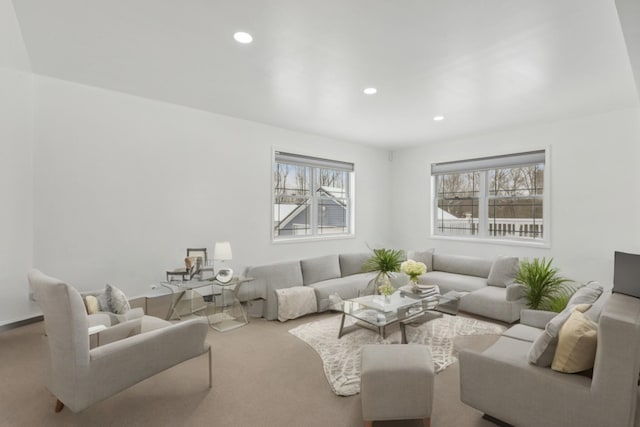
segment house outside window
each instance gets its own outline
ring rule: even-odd
[[[548,241],[548,220],[545,216],[548,185],[545,190],[545,150],[531,152],[451,162],[431,164],[431,173],[434,184],[433,201],[433,235],[440,236],[475,238],[500,239],[541,242]]]
[[[276,151],[273,174],[273,240],[280,240],[315,237],[327,237],[353,234],[352,206],[354,165],[350,163]]]

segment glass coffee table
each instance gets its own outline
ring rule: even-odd
[[[405,295],[401,292],[397,292],[388,297],[380,295],[371,295],[345,300],[342,306],[342,315],[338,338],[360,327],[376,330],[382,337],[386,339],[386,328],[391,325],[399,323],[403,344],[407,343],[405,328],[406,324],[420,323],[442,317],[442,313],[457,314],[459,296],[452,293],[442,295],[438,293],[435,297],[427,298],[416,298]],[[353,325],[345,326],[346,315],[357,320]]]
[[[380,295],[371,295],[345,300],[344,299],[342,310],[342,315],[338,337],[339,339],[345,334],[359,327],[367,327],[375,330],[384,338],[386,338],[386,327],[400,322],[401,329],[404,322],[416,319],[431,310],[435,309],[438,303],[438,299],[423,300],[411,298],[403,295],[399,292],[397,292],[388,297]],[[353,325],[348,326],[344,326],[346,315],[357,320]]]

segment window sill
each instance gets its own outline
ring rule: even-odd
[[[537,241],[515,240],[509,239],[474,237],[463,237],[451,236],[435,235],[431,234],[430,238],[436,240],[456,241],[469,243],[492,244],[496,245],[519,246],[536,248],[547,249],[551,247],[549,240]]]
[[[286,238],[272,239],[272,244],[286,244],[295,243],[312,242],[332,240],[354,239],[356,234],[344,234],[342,235],[333,235],[313,236],[309,236],[294,238]]]

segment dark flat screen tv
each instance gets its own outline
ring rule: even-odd
[[[616,251],[614,259],[614,279],[613,292],[640,298],[640,255],[621,252]]]

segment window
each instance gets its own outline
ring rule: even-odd
[[[433,231],[435,235],[541,241],[545,239],[544,206],[544,187],[545,151],[539,151],[502,156],[443,163],[432,164],[431,173],[435,184],[434,199]]]
[[[276,151],[273,175],[273,232],[274,240],[316,236],[347,235],[352,234],[353,227],[352,220],[352,179],[354,164]]]

